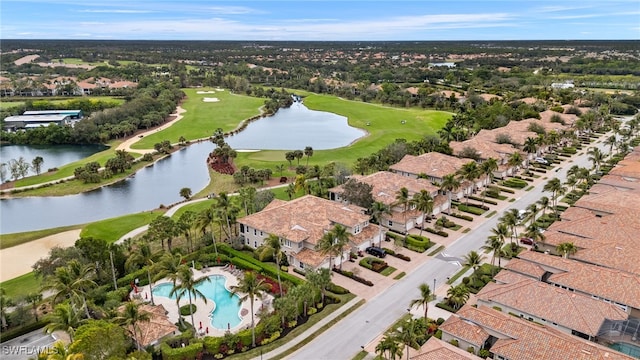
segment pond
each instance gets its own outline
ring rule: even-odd
[[[41,172],[45,172],[49,169],[56,168],[82,159],[109,148],[103,145],[58,145],[54,146],[34,145],[29,146],[25,145],[2,145],[0,148],[0,163],[8,163],[12,160],[18,160],[21,156],[30,166],[33,160],[38,156],[42,157],[43,161],[41,168]],[[30,169],[29,175],[35,175],[35,171]],[[7,177],[11,176],[7,167]]]
[[[132,177],[111,186],[106,186],[94,191],[82,194],[59,197],[37,197],[8,199],[0,200],[0,234],[30,231],[91,222],[108,218],[155,209],[162,204],[168,205],[183,200],[179,195],[180,188],[188,187],[196,194],[210,182],[205,160],[215,145],[209,142],[200,142],[189,146],[156,163],[139,171]],[[300,103],[295,103],[291,108],[279,110],[274,116],[263,118],[252,123],[242,132],[226,139],[234,149],[262,149],[301,150],[310,145],[315,150],[327,149],[345,146],[366,134],[363,130],[348,126],[346,118],[330,113],[310,110]],[[23,156],[28,163],[37,155],[28,147],[23,147],[23,154],[12,146],[16,151],[10,154],[12,158]],[[54,166],[51,155],[43,155],[45,169]],[[79,159],[86,155],[74,155]]]
[[[289,108],[281,109],[273,116],[260,119],[249,124],[245,130],[234,136],[230,136],[226,140],[232,148],[239,150],[246,149],[279,150],[303,150],[306,146],[310,146],[315,150],[325,150],[347,146],[361,137],[366,135],[365,131],[348,125],[347,118],[336,114],[326,112],[310,110],[301,103],[296,102]]]

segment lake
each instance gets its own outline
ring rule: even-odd
[[[154,164],[137,172],[135,176],[111,186],[106,186],[91,192],[60,197],[37,197],[8,199],[0,200],[0,234],[30,231],[91,222],[108,218],[155,209],[162,204],[167,205],[183,200],[179,195],[180,188],[188,187],[196,194],[210,182],[205,160],[215,145],[209,142],[200,142],[191,145]],[[330,113],[310,110],[300,103],[295,103],[291,108],[279,110],[274,116],[263,118],[252,123],[241,133],[226,139],[234,149],[264,149],[301,150],[310,145],[315,150],[327,149],[345,146],[366,134],[363,130],[348,126],[346,118]],[[16,148],[9,146],[15,150],[9,158],[16,158],[22,155],[29,163],[36,156],[31,147]],[[64,164],[62,163],[54,165],[50,155],[42,155],[44,160],[43,169]],[[71,162],[88,155],[68,154],[68,156],[76,156]],[[67,150],[71,152],[76,151],[72,148]]]

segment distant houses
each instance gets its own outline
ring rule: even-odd
[[[5,117],[3,128],[7,131],[12,132],[31,129],[39,127],[45,127],[52,124],[60,126],[72,126],[84,116],[82,110],[47,110],[43,111],[26,111],[21,115]]]

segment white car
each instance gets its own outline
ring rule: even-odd
[[[544,165],[548,165],[550,163],[547,160],[541,157],[536,157],[534,161],[537,163],[544,164]]]

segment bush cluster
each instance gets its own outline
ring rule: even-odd
[[[432,228],[424,228],[424,230],[430,233],[432,233],[443,237],[447,237],[450,235],[446,232],[441,230],[436,230]]]
[[[368,286],[373,286],[374,284],[370,281],[360,277],[351,272],[339,269],[334,267],[332,270],[340,274],[348,277],[352,279]]]
[[[467,212],[476,215],[482,215],[486,210],[473,206],[468,206],[461,204],[459,205],[458,206],[458,210],[463,212]]]

